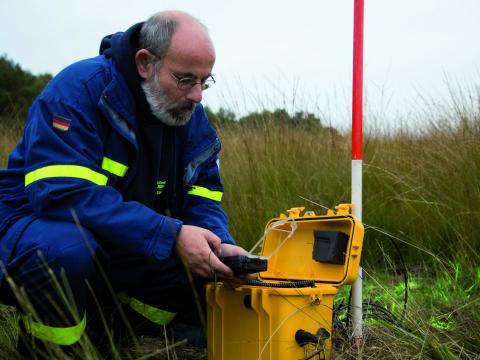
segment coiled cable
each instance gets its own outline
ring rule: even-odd
[[[257,280],[249,280],[245,282],[245,285],[258,286],[276,288],[299,288],[316,287],[315,282],[314,280],[303,280],[284,282],[268,282]]]

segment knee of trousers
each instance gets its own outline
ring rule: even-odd
[[[95,239],[94,235],[88,230],[83,228],[81,229],[73,223],[40,218],[34,221],[27,227],[18,240],[16,251],[15,251],[13,263],[17,263],[18,273],[22,278],[21,273],[30,273],[34,271],[43,270],[48,267],[57,275],[64,273],[71,284],[72,285],[79,281],[83,281],[95,274],[95,259],[102,250]]]

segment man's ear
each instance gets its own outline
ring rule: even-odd
[[[153,74],[154,70],[154,66],[152,60],[152,55],[148,50],[144,49],[141,49],[136,52],[135,57],[135,61],[137,69],[138,72],[141,78],[145,80],[150,79],[150,78]]]

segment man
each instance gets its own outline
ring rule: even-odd
[[[227,218],[220,204],[223,190],[217,166],[220,143],[200,104],[203,90],[215,82],[211,73],[215,60],[214,47],[204,26],[185,12],[169,11],[154,15],[146,22],[135,25],[126,31],[105,37],[100,45],[100,56],[73,64],[58,74],[35,101],[30,110],[23,137],[10,156],[7,169],[0,170],[0,250],[4,273],[25,291],[21,298],[27,298],[32,307],[23,306],[22,329],[38,340],[68,347],[79,342],[96,309],[92,304],[92,294],[97,300],[108,297],[107,287],[111,286],[126,310],[161,326],[195,309],[195,288],[189,279],[193,275],[193,282],[217,276],[230,286],[236,286],[244,280],[235,276],[216,256],[246,254],[245,250],[237,246],[228,231]],[[3,277],[1,294],[4,301],[15,303],[19,301],[11,290]]]

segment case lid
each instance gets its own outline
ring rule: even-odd
[[[364,227],[350,212],[351,204],[341,204],[336,207],[336,211],[328,210],[326,215],[317,215],[311,211],[307,211],[303,216],[299,215],[305,208],[293,208],[287,211],[289,215],[281,214],[279,218],[272,219],[267,223],[261,255],[268,257],[268,270],[259,274],[260,279],[265,281],[274,280],[284,281],[293,280],[313,280],[318,283],[325,283],[337,286],[353,283],[357,277],[361,254],[364,232]]]

